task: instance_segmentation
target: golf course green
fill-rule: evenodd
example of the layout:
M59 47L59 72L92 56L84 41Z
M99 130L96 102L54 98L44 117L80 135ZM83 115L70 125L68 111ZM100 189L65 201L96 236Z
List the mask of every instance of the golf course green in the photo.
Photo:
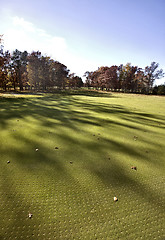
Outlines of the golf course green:
M81 90L54 94L45 93L35 94L0 94L0 101L0 240L31 239L40 240L70 240L74 239L89 240L137 240L141 239L148 240L165 239L165 113L165 97L117 93L106 93Z

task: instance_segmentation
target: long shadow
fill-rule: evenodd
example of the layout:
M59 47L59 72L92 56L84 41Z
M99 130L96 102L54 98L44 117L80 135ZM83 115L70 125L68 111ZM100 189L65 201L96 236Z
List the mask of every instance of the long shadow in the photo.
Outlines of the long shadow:
M115 96L110 92L106 92L95 90L85 89L87 90L83 89L67 89L61 90L55 89L57 90L53 90L48 93L50 93L58 95L59 93L59 95L68 96L84 96L95 97L112 98L117 98L117 96Z
M163 127L165 118L162 116L156 116L153 114L149 114L138 112L134 112L120 105L97 103L92 100L89 103L88 100L81 101L74 98L75 94L69 95L57 95L55 96L50 94L38 99L38 98L33 99L33 98L28 99L24 98L14 98L0 99L0 110L1 108L0 122L1 128L8 128L8 120L17 119L25 119L28 117L32 117L39 120L41 125L49 128L56 127L60 125L65 126L73 130L79 132L76 122L85 125L93 125L97 127L103 126L101 119L92 113L97 113L100 115L108 114L110 116L115 115L122 119L126 120L127 124L125 123L115 122L110 119L105 121L110 124L115 128L126 128L143 130L144 126L156 126L158 129ZM139 189L139 194L144 195L145 190L148 195L152 193L139 183L134 180L130 179L122 170L119 165L114 163L114 167L103 171L93 169L91 172L99 176L105 183L116 182L119 184L130 184L130 182L134 181L133 184ZM57 171L61 172L63 175L67 174L66 170L64 169L63 164L58 161L48 158L44 152L44 146L40 146L43 150L36 158L36 164L52 166ZM143 156L145 161L150 161L143 154L141 155L136 149L132 149L124 144L122 145L110 139L109 143L117 149L118 147L124 153L130 153L132 156L135 155ZM15 154L18 158L18 163L23 166L30 166L28 161L29 157L28 152L24 152L16 150ZM32 142L21 135L21 140L31 147L37 144L37 142ZM99 150L100 154L104 154L104 150L107 148L104 144L100 144ZM81 111L82 108L86 110L81 112L72 110L71 106L73 106ZM132 126L132 122L138 123L138 128ZM114 168L119 170L117 175L113 173ZM67 135L61 134L61 138L67 139ZM89 146L83 142L82 143L85 147L84 149ZM37 168L32 168L33 172L37 171ZM15 136L14 139L19 140L19 137ZM87 93L80 93L80 95L84 95ZM155 197L152 203L156 202ZM59 122L54 123L54 119ZM30 156L33 158L35 153ZM92 96L96 96L94 92ZM161 125L157 124L161 123ZM87 134L88 130L86 130Z
M70 95L75 96L73 95L82 96L97 97L111 98L115 98L117 97L113 95L109 92L104 92L92 90L85 90L79 89L81 90L72 90L66 91L66 95Z
M8 120L17 119L19 120L31 116L40 121L41 126L44 126L48 128L55 127L60 125L79 131L77 123L85 125L97 126L100 127L106 124L110 127L117 128L129 128L133 130L139 130L144 131L144 126L154 126L161 129L165 126L164 122L165 118L162 116L156 116L152 114L141 113L133 112L119 105L97 103L92 101L90 102L84 101L84 102L74 99L74 97L67 96L54 96L50 95L39 99L13 98L1 99L0 104L1 113L0 118L0 124L3 129L8 127ZM97 113L101 116L107 113L108 118L102 120L92 113ZM115 121L111 119L111 115L113 116L117 116L119 120ZM125 145L123 148L124 150L129 152ZM76 110L71 108L72 105L78 109ZM81 111L82 108L88 111ZM124 119L124 122L120 121L120 119Z
M112 114L116 114L120 116L121 117L127 117L129 121L130 119L131 121L130 117L136 119L137 117L137 122L145 121L147 124L147 120L150 124L150 122L156 123L154 122L158 123L160 122L156 120L161 120L165 121L165 117L164 116L145 113L132 111L120 105L113 104L99 103L97 102L96 104L94 101L88 102L78 101L73 99L72 102L78 106L80 107L80 106L91 111L102 114L107 113Z

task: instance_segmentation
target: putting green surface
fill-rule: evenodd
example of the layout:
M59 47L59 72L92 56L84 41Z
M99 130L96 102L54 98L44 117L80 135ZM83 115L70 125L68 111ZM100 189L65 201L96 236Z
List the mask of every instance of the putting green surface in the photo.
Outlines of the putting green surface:
M106 94L82 91L74 94L4 95L0 95L0 240L28 239L63 240L78 239L87 240L104 239L108 240L125 239L132 240L139 239L150 240L165 239L165 104L165 97L160 97L123 94ZM114 202L114 197L118 197L118 201Z

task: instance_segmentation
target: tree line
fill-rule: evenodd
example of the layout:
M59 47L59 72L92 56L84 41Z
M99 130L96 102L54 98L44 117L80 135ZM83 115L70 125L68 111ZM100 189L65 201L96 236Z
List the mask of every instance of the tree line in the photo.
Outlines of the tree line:
M105 90L109 91L109 90L126 92L139 93L152 93L153 89L154 81L157 79L159 79L164 76L163 70L162 69L158 69L159 64L155 62L152 62L150 66L146 66L144 69L140 68L137 66L131 66L131 63L128 63L125 65L122 64L119 66L114 65L110 67L104 66L99 68L95 71L91 72L87 71L84 75L86 77L85 86L89 88L92 87L98 89ZM156 93L156 87L155 89L155 95Z
M144 93L165 94L165 85L157 86L153 87L155 80L164 76L163 70L158 68L159 64L153 61L150 66L147 66L143 69L136 66L132 66L130 62L125 65L122 64L119 66L114 65L110 67L104 66L99 68L95 71L90 72L86 71L84 75L86 78L84 84L81 77L77 76L73 73L63 64L50 58L51 57L42 55L40 51L33 51L31 54L26 51L21 52L17 49L11 53L8 51L4 51L4 48L2 44L2 34L0 37L0 89L6 91L11 89L15 90L19 89L20 91L27 90L50 90L55 89L76 88L85 87L102 90L113 91L117 91L139 93Z
M3 50L3 44L0 47L0 88L4 90L4 91L12 89L16 90L19 88L20 92L21 91L29 89L33 90L48 90L54 88L62 89L69 88L79 88L83 86L83 82L81 78L77 76L73 73L68 73L70 72L65 65L59 62L54 60L47 56L43 56L40 51L29 53L26 51L21 52L17 49L11 53Z

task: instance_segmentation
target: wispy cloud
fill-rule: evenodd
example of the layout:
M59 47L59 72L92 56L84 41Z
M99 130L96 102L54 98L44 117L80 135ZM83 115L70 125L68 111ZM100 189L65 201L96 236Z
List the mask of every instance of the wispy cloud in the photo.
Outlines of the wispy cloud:
M105 62L101 62L100 57L98 61L98 59L93 59L93 57L90 59L89 55L87 58L81 56L79 52L75 52L67 43L67 39L60 36L57 36L50 34L46 31L36 26L31 22L27 21L23 18L16 16L12 18L11 17L11 21L5 29L4 34L4 43L5 49L12 51L16 49L22 51L27 50L29 53L33 51L40 51L44 54L49 56L56 60L57 60L64 64L73 72L80 76L83 76L84 72L88 70L90 71L95 70L101 65L108 64ZM156 81L156 84L165 83L165 78ZM159 66L162 67L165 72L165 67Z
M35 26L30 22L26 21L22 18L19 18L18 16L14 16L16 17L13 17L13 21L12 22L14 26L18 27L18 26L22 27L25 31L32 32L36 31L35 30Z
M88 60L82 57L75 53L68 47L67 42L65 38L59 36L55 36L50 34L43 29L37 27L32 23L27 21L22 18L17 16L13 17L9 27L5 30L4 35L5 48L11 51L17 49L21 51L27 50L28 52L37 51L41 51L42 53L51 57L54 59L59 61L66 65L70 70L80 76L83 76L84 72L88 70L94 70L98 68L98 64L93 61Z
M20 17L16 16L12 18L11 27L6 30L4 34L5 47L10 50L18 49L22 51L27 50L28 52L40 50L43 54L46 54L58 60L62 60L62 56L65 55L66 50L67 48L67 44L65 39L61 37L57 36L53 36L49 34L43 29L41 29L37 27L32 23L24 20L23 18L18 18Z

